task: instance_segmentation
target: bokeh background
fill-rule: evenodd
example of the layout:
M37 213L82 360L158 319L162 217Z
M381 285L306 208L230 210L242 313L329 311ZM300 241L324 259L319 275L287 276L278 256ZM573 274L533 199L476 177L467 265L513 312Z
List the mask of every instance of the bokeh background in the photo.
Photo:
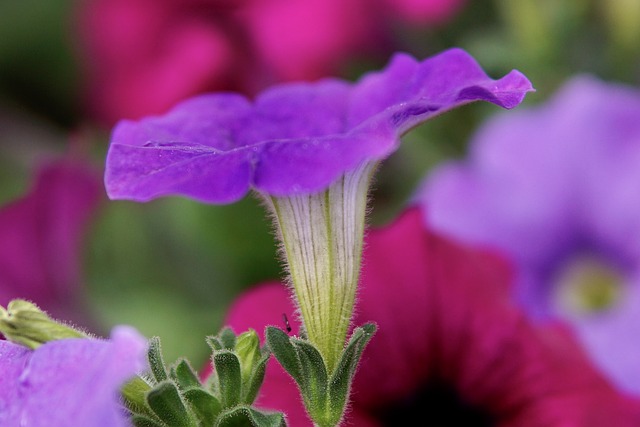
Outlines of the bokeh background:
M251 197L229 206L208 206L180 198L167 198L143 204L108 200L102 186L102 172L110 132L116 120L160 113L187 96L214 90L240 91L250 96L276 82L337 76L350 80L383 66L394 51L406 51L421 59L450 47L462 47L472 54L493 78L515 68L526 74L538 90L526 98L524 105L543 103L570 76L587 72L606 80L636 85L640 84L640 0L423 0L403 1L381 0L0 0L0 287L3 306L9 298L25 296L65 320L78 324L95 334L106 335L113 325L124 323L136 326L146 336L160 335L168 361L184 355L199 367L210 354L203 338L218 331L228 304L241 292L260 281L283 277L270 224L257 200ZM437 118L408 135L401 149L383 163L372 191L371 225L385 224L402 210L427 172L443 161L464 156L469 138L482 122L500 110L492 105L472 104ZM41 172L51 163L84 170L55 188L57 180Z

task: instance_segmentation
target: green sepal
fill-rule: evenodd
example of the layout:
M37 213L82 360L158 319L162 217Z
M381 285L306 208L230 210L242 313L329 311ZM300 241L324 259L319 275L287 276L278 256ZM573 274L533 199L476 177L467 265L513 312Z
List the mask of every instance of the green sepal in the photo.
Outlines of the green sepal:
M328 376L324 360L319 352L310 342L291 337L291 341L297 352L298 358L302 367L302 383L300 384L302 393L307 409L314 420L323 417L326 412L326 408L328 385Z
M268 326L265 331L266 340L269 348L280 364L299 385L303 382L302 368L296 349L291 342L289 336L279 328Z
M280 329L268 326L265 333L268 345L278 361L291 376L298 385L308 414L313 420L315 425L322 427L329 426L333 427L339 424L344 414L349 395L351 383L364 349L376 331L376 325L369 323L361 327L355 328L346 346L342 352L334 371L329 376L324 359L316 347L309 341L294 337L290 337Z
M148 347L147 357L151 371L151 372L157 383L159 383L168 379L167 371L166 369L161 350L161 346L159 337L155 336L149 340L149 349Z
M200 381L196 373L186 359L181 358L171 367L170 372L170 376L177 384L182 390L187 389L195 387L200 387L201 385Z
M260 344L260 340L255 330L249 328L249 330L239 335L236 342L234 349L239 359L240 363L243 383L246 384L250 377L255 363L257 363L261 356Z
M229 350L216 351L213 357L213 361L217 375L218 383L222 406L225 408L233 407L239 404L241 399L242 385L240 362L236 354Z
M146 416L138 414L134 414L131 418L132 425L135 427L166 427L166 425L160 421L158 421Z
M219 400L212 394L201 388L193 388L183 392L184 397L192 410L196 415L202 426L213 426L215 421L222 410L222 406Z
M151 416L153 414L146 401L146 396L151 387L148 383L141 378L136 376L122 387L121 392L125 405L132 413L143 414Z
M377 328L372 322L359 327L355 328L345 348L342 353L335 370L332 374L329 383L329 411L335 415L343 413L349 394L351 384L364 349L375 333Z
M206 338L207 344L211 347L213 351L228 350L232 350L235 348L237 339L235 334L231 328L225 326L217 336L210 336Z
M221 414L216 427L245 427L249 426L256 427L287 427L283 413L273 412L262 412L247 406L237 406Z
M261 357L254 365L250 376L247 382L243 386L243 394L242 401L244 404L251 405L255 400L264 381L267 363L271 354L267 346L261 351Z
M195 425L189 412L184 402L181 397L178 389L176 385L168 380L160 383L147 393L147 403L154 413L164 422L172 427L191 427Z
M222 418L226 419L225 423L232 423L239 419L243 426L256 425L260 426L283 425L283 414L262 413L249 407L257 396L263 381L267 363L271 353L267 344L261 348L258 336L252 329L237 338L230 328L225 328L216 336L206 337L213 351L212 359L214 371L204 385L200 380L196 372L185 358L181 358L167 369L163 359L159 337L155 337L150 340L147 355L151 372L143 378L139 377L124 386L122 393L126 406L140 427L213 427L219 425Z

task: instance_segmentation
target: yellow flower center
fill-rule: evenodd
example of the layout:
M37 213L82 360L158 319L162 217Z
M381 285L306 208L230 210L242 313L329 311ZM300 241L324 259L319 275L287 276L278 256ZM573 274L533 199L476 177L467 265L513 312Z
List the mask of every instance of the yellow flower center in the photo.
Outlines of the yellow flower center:
M572 260L563 267L557 277L555 284L555 297L560 309L576 314L591 314L603 312L615 306L624 295L623 278L619 271L600 259L589 256L581 256Z

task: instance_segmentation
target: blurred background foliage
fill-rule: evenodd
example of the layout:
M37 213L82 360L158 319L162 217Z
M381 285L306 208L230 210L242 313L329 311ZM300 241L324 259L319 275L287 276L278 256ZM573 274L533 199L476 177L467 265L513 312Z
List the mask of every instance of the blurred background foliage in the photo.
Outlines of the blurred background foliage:
M283 274L277 256L271 225L257 199L250 197L229 206L205 206L186 199L166 198L143 204L105 199L83 243L83 275L88 297L86 303L95 319L95 333L104 334L115 324L126 323L136 326L145 336L160 335L168 360L187 355L197 367L209 357L203 336L217 332L229 303L243 290L258 282L282 278ZM493 78L516 68L528 76L538 91L526 98L525 104L533 104L546 100L567 77L580 73L592 73L604 79L638 84L640 65L640 0L467 0L447 22L411 26L397 22L389 26L391 44L345 63L337 75L350 80L384 65L393 50L406 51L421 59L455 45L470 52ZM92 61L79 48L81 35L77 30L78 2L67 0L1 0L0 5L0 203L6 204L27 192L33 182L33 174L41 158L61 154L80 139L97 168L102 168L111 128L92 119L83 103L83 61ZM381 166L372 195L371 225L385 224L401 210L426 172L441 160L463 156L469 136L486 117L499 111L494 105L476 104L464 107L437 118L408 135L402 148Z

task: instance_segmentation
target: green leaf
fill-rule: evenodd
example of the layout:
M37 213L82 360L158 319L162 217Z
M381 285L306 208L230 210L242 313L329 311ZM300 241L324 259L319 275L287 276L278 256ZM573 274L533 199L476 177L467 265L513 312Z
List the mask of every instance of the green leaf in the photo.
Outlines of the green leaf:
M176 385L168 380L159 384L147 393L147 402L149 406L158 417L165 423L172 427L190 427L194 425L191 416L182 399Z
M282 413L274 412L269 413L260 411L246 406L238 406L221 414L217 427L245 427L249 426L256 427L286 427L284 416Z
M346 404L352 380L364 349L373 336L376 331L376 327L374 323L370 323L354 329L349 341L341 356L337 366L330 379L329 383L330 409L333 414L342 413Z
M265 334L267 343L270 349L280 364L292 377L301 388L304 384L304 378L302 374L302 369L297 352L290 340L290 337L283 331L275 327L270 326L266 328Z
M295 338L290 339L298 353L298 357L301 363L302 369L302 375L304 379L304 386L301 390L308 409L313 419L317 419L314 414L320 415L325 413L326 408L328 385L328 376L324 360L318 351L311 343Z
M166 369L161 350L160 338L156 336L149 339L149 346L147 356L150 368L153 376L158 383L159 383L168 379L168 377Z
M213 426L216 419L221 411L222 407L221 403L215 396L200 388L194 388L185 391L183 394L185 399L188 403L193 411L196 415L203 426Z
M188 389L194 387L201 387L201 384L196 373L192 368L189 363L186 359L182 358L173 366L170 373L172 378L176 381L177 385L182 389Z
M219 389L221 397L221 401L223 408L228 408L239 404L242 390L242 384L240 363L236 354L228 350L221 350L213 356L215 368L219 383Z

